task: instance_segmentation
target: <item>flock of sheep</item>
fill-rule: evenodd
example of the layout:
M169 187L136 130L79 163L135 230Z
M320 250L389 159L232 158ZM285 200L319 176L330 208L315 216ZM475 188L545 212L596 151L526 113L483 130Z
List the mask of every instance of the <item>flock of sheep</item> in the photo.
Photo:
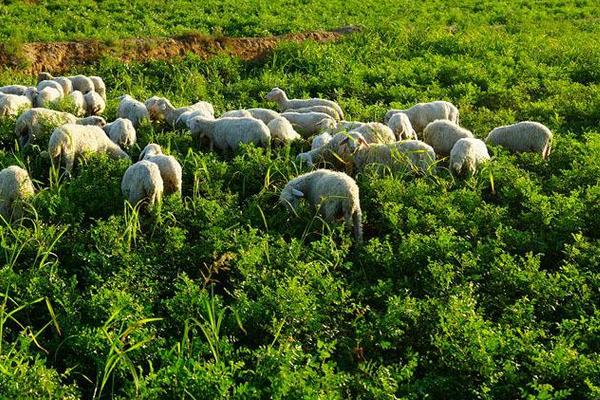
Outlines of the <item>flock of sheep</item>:
M102 152L113 158L130 158L124 150L136 144L136 128L146 121L163 120L175 128L188 129L196 142L205 144L210 150L235 150L244 142L266 147L272 144L311 139L311 150L298 154L297 160L312 166L326 163L334 168L343 168L348 173L325 169L317 169L290 180L281 192L280 201L290 209L294 209L302 197L315 206L326 221L333 221L340 217L352 227L356 241L362 241L361 213L358 187L349 174L371 164L396 165L405 164L418 173L433 170L437 158L449 157L449 168L457 174L473 174L481 164L491 160L485 143L502 146L514 152L537 152L547 159L551 150L552 132L542 124L530 121L499 127L491 131L484 142L459 125L459 112L455 106L445 101L419 103L406 110L390 110L385 116L385 123L345 121L342 109L336 102L325 99L289 99L283 90L275 88L266 95L267 100L277 103L280 113L270 109L257 108L228 111L216 119L213 106L204 100L186 107L175 108L167 98L153 96L143 103L127 95L121 96L116 120L108 124L100 115L106 107L106 87L101 77L89 76L54 77L47 73L40 73L37 88L15 85L0 87L0 116L16 116L15 132L22 147L39 142L45 131L52 130L48 143L48 155L55 166L65 165L66 171L71 172L75 163L85 152ZM151 205L167 194L181 193L182 167L174 157L163 154L160 145L150 143L143 149L139 161L129 167L122 178L121 187L124 196L132 205L144 201ZM27 171L17 166L11 166L0 171L0 212L6 219L20 214L17 203L34 194L34 189ZM64 101L69 102L76 115L42 107Z

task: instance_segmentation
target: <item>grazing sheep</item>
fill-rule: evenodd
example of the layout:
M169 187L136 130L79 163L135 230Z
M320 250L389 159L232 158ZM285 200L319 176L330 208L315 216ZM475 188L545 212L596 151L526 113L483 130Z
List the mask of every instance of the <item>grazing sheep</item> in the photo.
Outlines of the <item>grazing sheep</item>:
M0 117L14 117L18 115L22 110L27 109L32 107L32 103L30 99L26 96L15 95L11 94L0 94Z
M345 118L340 107L336 102L329 100L316 98L306 99L297 99L289 100L285 92L281 88L274 88L266 95L266 99L277 103L279 107L280 111L286 111L291 109L295 109L316 106L325 106L333 108L337 112L340 119Z
M353 164L359 171L369 164L374 164L393 165L399 163L403 164L407 163L412 167L423 173L429 171L434 164L436 157L433 148L424 142L417 140L407 140L389 144L374 144L359 147L353 154Z
M60 84L63 89L63 93L65 96L73 92L73 85L70 79L65 77L57 77L53 79L54 81Z
M58 77L56 78L47 72L42 72L38 74L38 83L45 80L54 80L61 83L64 87L64 79L68 79L71 83L71 90L77 90L85 94L90 91L94 89L94 83L90 78L83 75L79 75L67 77Z
M230 118L209 119L201 117L195 117L188 120L188 126L194 138L198 141L204 139L208 139L210 151L215 147L221 150L231 150L236 151L241 143L253 143L259 146L269 146L271 138L269 128L262 121L252 118L243 117L239 118L228 117Z
M371 123L366 123L356 128L351 130L350 132L358 132L363 136L367 143L392 143L396 142L396 137L391 129L387 126L383 124L375 122L369 122Z
M102 127L107 123L102 117L95 116L79 119L70 113L42 108L32 108L19 115L15 124L15 134L19 139L20 146L24 147L28 144L35 143L37 138L47 135L49 136L52 130L62 125L67 124L94 125Z
M405 113L396 113L389 119L387 123L388 127L392 130L398 140L417 140L417 135L410 122L410 120Z
M277 142L285 143L303 139L294 129L292 125L288 120L283 117L279 117L270 121L267 125L271 135L272 141Z
M313 112L318 112L326 114L333 118L337 121L341 120L339 113L333 108L328 106L324 106L320 105L321 106L315 106L299 108L295 108L290 111L292 111L300 113Z
M384 120L387 124L393 115L401 112L407 115L413 128L417 133L421 133L429 123L439 119L446 119L458 125L459 123L459 111L454 105L446 101L433 101L435 102L423 103L419 103L408 109L404 110L391 110L386 113Z
M136 142L136 131L134 127L132 122L128 119L124 118L117 118L116 120L110 123L106 124L103 128L106 133L111 140L118 145L123 148L127 148L133 146Z
M34 195L34 187L27 171L17 166L12 165L0 171L0 213L5 219L18 218L22 215L22 209L21 202Z
M243 109L238 109L240 110L231 110L223 113L220 118L227 118L231 117L238 118L244 117L249 118L253 118L252 114L248 111Z
M351 155L362 145L367 146L369 145L364 138L359 132L354 131L352 132L339 132L332 136L330 140L325 143L321 146L306 152L298 154L295 161L300 161L305 163L309 166L313 166L317 163L324 162L332 164L337 167L351 163Z
M148 110L144 104L128 95L124 95L119 98L120 102L119 107L117 113L117 117L122 118L126 118L130 120L133 124L135 128L138 128L142 122L150 120L150 116Z
M0 87L0 93L6 94L10 94L29 97L28 93L37 91L38 90L34 87L30 87L21 85L11 85L7 86L4 86Z
M80 91L76 90L70 93L67 97L74 106L74 114L77 116L85 116L87 107L86 102L83 94Z
M178 127L188 127L188 121L193 118L198 116L209 119L214 119L214 115L210 114L207 110L194 110L190 111L187 111L181 114L176 121L175 126Z
M94 91L98 93L105 101L106 99L106 87L104 82L102 78L98 76L91 76L89 77L92 82L94 87Z
M307 138L320 132L326 130L332 130L337 126L336 121L327 114L314 112L303 113L291 112L285 112L280 115L286 119L292 124L294 128L302 137Z
M457 174L464 174L462 173L474 174L480 165L490 160L490 157L486 145L482 140L474 138L462 138L455 143L450 153L450 168Z
M47 88L52 88L59 92L62 98L65 95L63 87L60 83L53 80L44 80L40 82L39 82L37 86L37 91L40 92L44 89Z
M454 145L459 139L466 138L474 138L473 134L468 130L448 120L436 120L436 121L429 123L423 131L423 141L432 146L437 155L444 156L448 156Z
M58 166L61 160L64 160L66 169L69 173L72 171L75 161L82 156L84 152L102 152L106 153L112 158L129 158L129 156L116 144L110 140L102 128L95 126L85 126L74 124L67 124L59 127L54 130L50 138L48 148L48 152L55 166Z
M332 140L332 135L328 132L324 132L320 134L313 137L311 144L311 150L315 150L320 148Z
M267 124L272 121L272 120L280 117L280 114L274 110L262 108L251 108L246 110L247 111L251 114L251 116L262 121L266 124Z
M153 120L160 120L165 119L170 125L175 127L180 116L185 113L197 111L198 113L206 118L214 118L214 109L211 103L201 101L186 107L175 108L168 99L154 97L148 100L154 100L154 103L149 110Z
M130 203L135 206L141 201L146 200L150 206L161 202L163 193L163 182L159 168L156 164L146 160L142 160L128 167L123 176L121 184L121 189L124 196Z
M38 91L36 98L33 105L37 107L43 107L48 104L55 103L59 101L63 98L63 94L62 89L60 91L54 87L48 86Z
M179 193L181 196L182 184L182 168L179 162L172 156L163 154L161 147L157 144L151 143L146 146L140 155L140 160L146 160L155 164L159 167L160 173L164 186L164 194Z
M89 115L98 115L103 113L106 107L105 101L100 94L92 90L85 94L84 95L86 106L86 113Z
M518 123L510 125L498 127L492 130L485 139L485 142L505 147L510 150L516 152L537 152L542 154L543 159L547 159L550 153L553 136L552 132L545 126L541 123L530 121L523 121Z
M333 222L342 215L346 224L352 227L356 242L360 243L362 239L362 221L358 187L353 179L344 173L320 169L299 176L288 182L281 193L280 200L290 211L294 210L301 198L306 198L308 202L316 208L326 221Z

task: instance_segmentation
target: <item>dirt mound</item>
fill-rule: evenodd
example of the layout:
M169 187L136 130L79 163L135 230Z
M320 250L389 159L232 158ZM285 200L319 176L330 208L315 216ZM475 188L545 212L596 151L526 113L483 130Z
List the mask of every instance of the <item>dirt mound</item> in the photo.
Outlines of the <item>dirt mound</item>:
M252 60L261 58L271 51L281 42L301 42L307 40L322 42L336 41L345 35L358 31L358 27L345 27L330 31L318 31L269 37L247 38L233 38L227 37L217 38L199 35L191 35L168 38L155 38L127 39L108 44L104 42L94 40L59 42L35 42L25 44L16 51L10 52L0 46L0 64L11 68L27 70L33 74L45 71L55 74L64 72L75 66L85 64L92 64L107 56L116 58L126 63L135 61L139 62L149 60L164 60L181 57L188 53L193 53L203 58L208 58L217 54L225 54L239 57L245 60Z

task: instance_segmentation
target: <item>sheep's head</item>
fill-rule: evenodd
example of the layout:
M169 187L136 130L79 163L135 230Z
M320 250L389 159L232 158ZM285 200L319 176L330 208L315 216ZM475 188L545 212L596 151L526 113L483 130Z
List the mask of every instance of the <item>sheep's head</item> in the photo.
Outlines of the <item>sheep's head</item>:
M358 132L350 132L348 133L342 133L345 137L339 142L337 151L339 156L345 161L349 161L355 152L362 148L370 147L363 135Z
M143 160L144 158L162 154L162 150L160 146L160 145L153 143L149 143L143 150L140 155L139 160Z
M97 116L90 116L88 117L79 119L77 122L81 125L92 125L100 127L104 127L107 125L106 121L103 117Z
M53 76L47 72L40 72L38 75L38 83L45 80L52 80L53 78Z
M304 193L299 190L288 184L281 192L279 202L289 211L294 211L297 206L300 199L304 197Z
M286 95L284 91L277 87L271 90L266 96L266 100L271 101L277 102L280 100L286 99Z

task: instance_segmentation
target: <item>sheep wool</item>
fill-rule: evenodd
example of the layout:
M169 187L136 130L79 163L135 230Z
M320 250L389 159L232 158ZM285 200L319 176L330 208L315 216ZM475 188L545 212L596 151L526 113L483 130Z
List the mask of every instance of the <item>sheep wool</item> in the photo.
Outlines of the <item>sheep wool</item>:
M270 145L271 135L269 129L262 121L252 118L243 117L239 118L228 117L230 118L209 119L200 117L195 117L187 121L193 137L198 141L204 139L208 139L210 151L215 147L221 150L229 150L236 151L241 143L253 143L258 146L262 146L266 147Z
M303 108L315 106L326 106L334 109L337 113L340 120L345 118L344 117L341 107L335 102L330 100L317 98L305 99L295 99L289 100L285 92L282 89L275 87L266 95L266 99L277 103L280 111L285 111L293 109Z
M246 110L247 111L251 114L251 116L262 121L266 124L267 124L272 121L272 120L280 117L280 114L274 110L262 108L251 108Z
M436 121L429 123L423 131L423 141L432 146L437 155L444 156L448 156L454 145L459 139L466 138L474 138L473 134L468 130L448 120L436 120Z
M200 101L190 106L175 108L168 99L153 97L155 102L151 107L152 109L153 119L160 120L165 119L170 126L175 126L181 115L187 112L197 112L197 115L202 115L208 118L214 118L214 109L211 103Z
M369 122L371 123L366 123L356 128L351 130L350 132L356 132L361 133L367 143L392 143L396 142L396 137L391 129L387 126L383 124L375 122Z
M524 121L510 125L498 127L492 130L485 139L484 142L502 146L514 152L536 152L541 154L543 159L547 159L550 154L553 136L552 132L545 126L540 123L532 121Z
M0 117L16 117L22 110L27 109L32 107L32 103L30 99L26 96L17 95L9 94L0 94Z
M77 116L83 116L86 114L86 110L87 106L85 96L79 91L75 90L70 93L67 97L73 105L74 109L74 114Z
M92 82L94 87L94 91L98 93L105 101L106 99L106 87L104 82L102 78L98 76L91 76L89 77Z
M321 106L314 106L299 108L294 108L293 111L296 112L300 113L313 112L318 112L326 114L333 118L337 121L341 120L339 113L333 108L328 106L319 105Z
M392 130L397 140L417 140L417 135L410 122L410 120L406 114L401 112L395 114L391 117L387 123L388 127Z
M279 117L270 121L267 125L270 132L271 138L274 142L278 142L283 143L291 142L297 140L301 140L302 138L294 129L292 125L288 120L283 117Z
M157 144L151 143L146 146L140 155L140 160L146 160L152 162L158 166L163 183L165 195L176 193L181 194L182 186L182 168L179 162L172 156L163 154L161 147Z
M311 150L315 150L320 148L332 140L332 135L328 132L324 132L320 134L313 137L311 144Z
M110 123L106 124L103 128L106 133L110 139L112 141L121 147L128 148L132 146L136 143L136 131L134 127L132 122L128 119L124 118L117 118L116 120Z
M320 133L321 131L334 129L337 124L335 120L326 114L318 112L299 113L291 111L287 111L281 114L281 116L287 119L291 123L294 128L303 138L307 138L313 135Z
M75 161L82 156L84 152L102 152L106 153L112 158L129 158L129 156L116 144L110 140L102 128L95 126L86 126L74 124L67 124L59 127L54 130L50 138L48 148L48 152L55 166L56 166L64 159L66 169L69 173L72 171Z
M353 179L344 173L332 171L325 169L320 169L299 176L289 181L281 192L280 201L290 210L294 210L300 199L305 198L310 204L316 208L326 221L334 222L339 216L343 216L345 222L352 228L356 242L362 242L362 220L358 187Z
M404 110L391 110L386 113L385 118L385 123L388 123L390 118L395 114L401 112L405 113L408 117L413 128L417 133L421 133L429 123L439 119L446 119L458 125L459 123L459 111L452 103L445 101L433 101L435 102L423 103L419 103L408 109Z
M145 200L150 206L161 202L163 193L163 182L159 168L156 164L146 160L142 160L128 167L123 176L121 183L121 189L124 196L130 204L134 206Z
M419 172L424 173L430 170L436 161L435 153L432 147L425 143L418 140L407 140L389 144L373 144L366 146L362 146L353 153L353 164L359 171L369 164L380 164L389 166L407 164L412 168Z
M34 187L27 171L17 166L10 166L0 171L0 213L5 219L9 220L13 218L19 218L22 214L22 201L34 195Z
M119 107L117 113L117 117L122 118L126 118L130 120L133 124L136 129L145 121L150 121L150 116L148 110L144 104L128 95L124 95L120 97L120 102Z
M232 117L239 118L244 117L249 118L253 118L252 114L247 110L241 109L239 110L233 110L227 111L222 114L220 118L227 118Z
M450 168L457 174L474 174L480 165L490 160L490 157L486 145L482 140L474 138L462 138L455 143L450 153Z
M106 107L105 101L100 94L92 90L85 94L84 95L86 106L86 111L87 115L98 115L103 113Z

